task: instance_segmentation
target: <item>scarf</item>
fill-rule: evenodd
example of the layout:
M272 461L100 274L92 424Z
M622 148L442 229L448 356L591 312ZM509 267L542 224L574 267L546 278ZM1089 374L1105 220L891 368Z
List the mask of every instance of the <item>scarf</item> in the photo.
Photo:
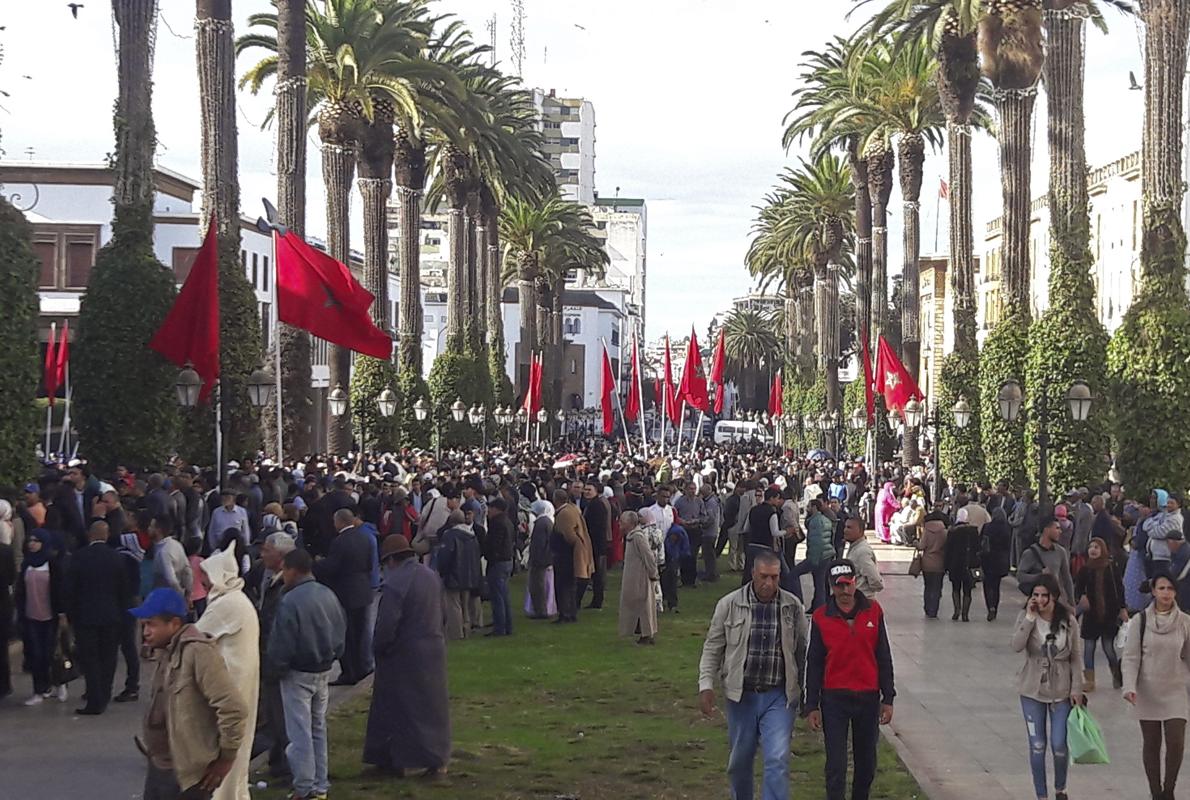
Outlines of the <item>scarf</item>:
M1100 557L1093 559L1088 558L1084 568L1092 571L1094 582L1094 603L1093 607L1095 618L1101 621L1105 621L1105 593L1108 570L1111 564L1109 552L1106 543L1103 539L1096 537L1091 540L1090 544L1099 543Z
M41 543L41 549L35 553L31 551L26 547L26 551L22 562L23 566L34 568L40 567L44 565L49 561L51 553L51 543L48 531L39 528L30 532L27 538L27 542L35 540Z

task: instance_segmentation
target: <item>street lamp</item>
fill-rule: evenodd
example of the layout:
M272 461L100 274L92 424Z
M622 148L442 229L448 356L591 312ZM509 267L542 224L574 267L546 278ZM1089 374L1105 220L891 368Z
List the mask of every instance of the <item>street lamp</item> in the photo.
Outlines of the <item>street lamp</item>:
M414 414L417 421L422 422L426 420L429 412L429 407L424 398L419 398L413 405Z
M567 416L565 410L560 409L556 412L555 417L559 424L559 435L564 438L566 434L566 420Z
M1049 505L1048 488L1048 461L1050 410L1048 400L1050 396L1051 378L1047 375L1042 382L1040 393L1040 402L1035 402L1030 413L1036 416L1037 432L1033 440L1039 449L1038 476L1038 502L1044 513L1048 513ZM1011 424L1020 418L1024 399L1024 394L1019 381L1009 379L1001 385L997 398L1002 419ZM1065 395L1071 417L1076 422L1087 422L1094 399L1089 386L1083 380L1074 380Z
M249 402L253 407L262 408L269 404L275 384L275 377L263 369L257 369L250 374L248 381L248 388Z
M340 385L338 385L328 394L328 403L331 416L339 417L346 412L348 397Z
M462 403L461 398L457 398L455 402L450 406L450 410L453 420L457 423L461 423L466 415L466 406Z
M180 372L175 383L175 388L179 405L185 408L193 408L197 403L204 382L194 369L188 366Z
M964 398L960 397L953 407L952 411L956 428L963 429L967 427L970 422L972 414L972 409L968 402Z
M386 388L380 394L377 399L377 404L382 417L389 418L395 413L397 404L397 398L394 392L390 389Z
M857 407L849 416L847 422L849 428L854 431L859 431L865 429L867 425L867 418L865 410Z
M923 410L922 404L915 399L910 399L905 405L902 411L906 426L910 428L916 429L919 425L921 421Z

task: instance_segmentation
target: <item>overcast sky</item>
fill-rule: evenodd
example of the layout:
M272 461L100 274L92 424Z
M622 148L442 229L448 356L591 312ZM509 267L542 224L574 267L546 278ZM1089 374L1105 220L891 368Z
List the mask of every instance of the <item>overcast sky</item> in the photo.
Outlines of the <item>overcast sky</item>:
M525 0L526 83L593 101L597 119L596 182L599 193L644 197L648 205L648 336L686 332L692 322L703 332L709 319L751 288L743 263L754 209L781 169L795 160L780 147L781 119L790 106L801 53L857 26L843 17L850 4L840 1L736 0ZM74 21L64 0L41 0L35 3L8 3L0 18L3 59L0 65L0 143L7 159L36 160L97 162L112 150L111 113L115 95L115 61L110 6L101 0L85 4ZM1128 70L1143 74L1136 23L1111 14L1112 34L1088 33L1088 157L1093 167L1139 148L1143 93L1128 91ZM199 174L199 126L191 0L162 0L155 67L154 108L160 141L159 164L197 178ZM259 129L273 98L266 94L240 97L240 170L244 210L255 215L259 197L275 195L274 132ZM438 9L461 15L482 42L488 42L487 22L496 14L497 57L508 65L512 0L438 0ZM985 222L999 214L997 150L986 136L975 149L977 250ZM928 158L922 202L922 251L932 251L936 187L945 169L944 154ZM311 135L308 232L322 236L325 226L317 146ZM1044 95L1038 101L1034 190L1044 191L1046 175ZM900 264L899 199L894 193L890 229L890 272ZM245 31L247 15L272 8L266 0L234 0L237 34ZM352 246L361 246L358 200L354 198Z

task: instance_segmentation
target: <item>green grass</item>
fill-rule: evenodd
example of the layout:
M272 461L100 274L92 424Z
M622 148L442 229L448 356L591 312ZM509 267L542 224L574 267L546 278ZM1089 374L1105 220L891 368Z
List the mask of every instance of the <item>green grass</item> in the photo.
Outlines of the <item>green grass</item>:
M726 797L726 720L703 720L697 705L697 667L705 630L716 600L736 585L737 576L726 575L719 584L681 591L681 614L662 613L657 646L647 647L616 636L619 574L612 573L605 610L581 612L578 625L559 625L524 619L519 611L524 595L523 575L512 581L517 618L512 637L451 642L448 657L454 751L448 780L437 784L365 773L360 760L369 698L359 697L333 714L330 722L332 795L367 800L383 798L522 800L565 798L629 800L696 800ZM792 746L791 774L795 798L824 798L822 739L799 720ZM924 796L890 747L882 740L873 797L907 800Z

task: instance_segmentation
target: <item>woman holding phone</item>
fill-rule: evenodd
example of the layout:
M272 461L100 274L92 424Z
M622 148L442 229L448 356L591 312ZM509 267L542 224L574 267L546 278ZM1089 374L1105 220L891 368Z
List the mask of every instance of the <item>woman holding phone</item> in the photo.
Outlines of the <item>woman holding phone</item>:
M1083 677L1078 656L1079 628L1073 613L1059 601L1059 587L1055 577L1047 573L1038 577L1025 609L1018 618L1012 641L1014 652L1026 651L1026 659L1017 675L1017 686L1029 739L1030 763L1037 800L1047 800L1046 745L1053 753L1055 800L1067 800L1066 787L1069 758L1067 743L1067 719L1073 704L1081 703Z

